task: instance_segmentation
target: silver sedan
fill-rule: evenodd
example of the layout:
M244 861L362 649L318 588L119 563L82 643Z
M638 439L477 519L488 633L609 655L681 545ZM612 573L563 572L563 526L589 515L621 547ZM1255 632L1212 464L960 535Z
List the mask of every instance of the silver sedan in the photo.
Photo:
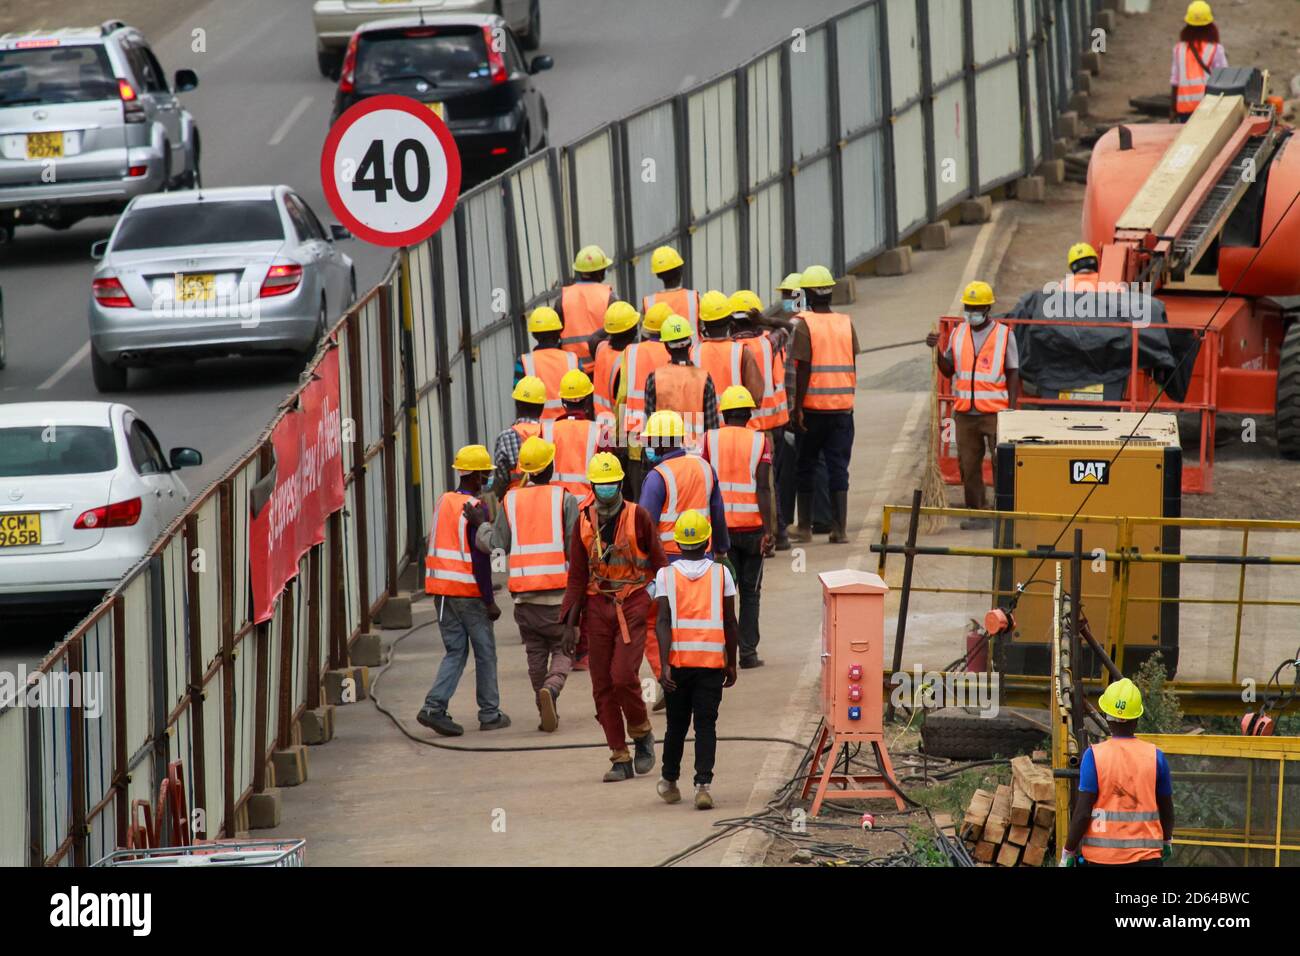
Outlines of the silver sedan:
M232 355L287 353L310 357L327 327L356 297L356 280L352 260L335 246L351 235L340 225L323 226L305 201L285 185L195 190L138 197L129 204L109 238L94 245L91 256L101 260L94 273L89 308L92 374L100 393L126 389L129 368Z

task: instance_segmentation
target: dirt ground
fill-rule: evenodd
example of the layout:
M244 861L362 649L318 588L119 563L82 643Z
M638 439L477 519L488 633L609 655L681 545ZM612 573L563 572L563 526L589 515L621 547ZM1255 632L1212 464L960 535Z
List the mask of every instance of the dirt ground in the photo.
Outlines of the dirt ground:
M1300 487L1300 463L1277 459L1271 418L1250 424L1235 416L1221 416L1218 420L1213 494L1184 496L1183 513L1190 517L1295 518L1294 498ZM1184 0L1152 0L1149 15L1120 15L1116 29L1108 37L1100 75L1093 78L1084 129L1145 120L1129 108L1130 96L1168 93L1170 54L1185 8ZM1300 0L1221 0L1213 5L1230 64L1259 66L1271 71L1271 92L1293 99L1300 97ZM1064 252L1078 237L1084 186L1068 182L1048 188L1047 201L1039 205L1018 204L1018 228L995 281L1001 301L1010 302L1026 291L1065 274ZM1199 449L1198 423L1194 415L1181 423L1186 460L1194 461ZM1297 104L1288 103L1294 118Z

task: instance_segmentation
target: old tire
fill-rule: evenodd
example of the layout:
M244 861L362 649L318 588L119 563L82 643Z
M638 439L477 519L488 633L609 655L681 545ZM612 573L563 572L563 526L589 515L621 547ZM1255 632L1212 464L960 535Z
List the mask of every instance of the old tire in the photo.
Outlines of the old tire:
M955 708L947 708L926 713L921 733L923 751L932 756L968 760L1010 756L1028 752L1041 746L1047 738L1039 729L1011 714L983 717L978 713Z
M1300 460L1300 319L1288 324L1280 349L1275 414L1275 431L1279 455L1285 459Z

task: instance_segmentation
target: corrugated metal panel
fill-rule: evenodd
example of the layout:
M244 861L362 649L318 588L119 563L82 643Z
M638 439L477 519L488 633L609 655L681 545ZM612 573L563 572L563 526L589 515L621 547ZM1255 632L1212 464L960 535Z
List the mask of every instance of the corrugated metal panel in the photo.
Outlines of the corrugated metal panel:
M577 217L572 243L575 250L590 244L597 244L615 259L621 254L615 210L616 193L613 180L614 160L614 127L608 126L570 151L570 161L573 165L576 189ZM606 277L612 281L616 277L611 273Z
M387 552L386 493L383 480L384 470L384 452L373 459L366 484L366 495L368 514L367 582L370 604L374 604L385 586L385 556Z
M466 258L470 327L476 333L511 311L509 274L511 267L508 255L504 215L499 187L492 187L462 201L465 214Z
M407 256L408 268L407 277L410 297L413 376L415 389L422 389L437 378L437 340L435 324L434 286L432 264L432 239L412 248ZM443 241L455 241L447 239L451 232L446 230Z
M753 201L749 207L749 244L750 284L765 300L785 274L783 187L779 181L753 194Z
M886 225L888 200L885 194L884 159L884 139L882 131L876 131L847 144L842 154L843 172L843 224L846 262L851 263L874 254L883 249L887 240Z
M220 620L222 587L219 530L218 497L213 495L200 507L197 518L198 546L202 550L203 572L198 575L202 624L201 639L202 664L204 669L220 654Z
M927 217L926 205L924 128L921 108L919 103L899 114L894 126L894 159L893 166L895 178L897 218L900 237L904 237L909 229L925 221Z
M781 95L780 51L773 51L746 67L748 180L751 185L767 181L781 173L782 157L781 147L783 122Z
M1014 60L978 74L976 80L976 93L979 112L979 125L982 130L1003 130L1004 135L979 137L979 168L983 187L987 188L992 184L1013 175L1023 167L1022 138L1017 132L1020 126L1020 101L1018 65Z
M176 706L184 695L188 684L188 622L185 614L186 604L186 565L183 538L179 533L168 540L161 551L159 569L162 576L164 639L164 673L166 677L165 699L168 710Z
M236 631L249 621L248 532L249 500L248 487L255 476L256 463L249 462L235 475L232 484L232 520L234 549L233 562L234 575L233 590L233 624ZM350 442L342 442L343 456L349 455Z
M1016 51L1018 45L1015 5L1018 0L980 0L973 21L974 58L977 66ZM1032 0L1025 1L1032 6Z
M0 765L7 769L0 777L0 867L25 866L28 861L28 830L27 749L26 745L28 710L24 707L10 707L0 712Z
M823 150L829 143L828 51L829 47L827 32L824 28L810 31L803 41L806 45L802 51L793 48L790 56L791 116L794 156L796 160Z
M1030 138L1031 150L1035 163L1041 162L1044 158L1044 143L1051 133L1042 129L1043 118L1040 109L1041 98L1039 88L1038 65L1037 53L1031 45L1028 51L1028 83L1029 105L1027 134Z
M968 142L971 127L968 122L965 84L954 83L936 95L933 106L935 154L933 160L937 203L941 206L968 190L970 177Z
M112 691L115 674L113 663L112 617L110 613L103 615L84 633L82 675L78 677L80 697L84 715L83 730L85 746L85 804L88 812L111 792L115 746L115 728ZM102 838L105 831L111 837L116 831L115 822L101 817L92 823L92 837L98 832Z
M441 434L446 425L441 409L437 390L433 390L419 400L418 407L419 436L418 440L421 457L421 500L422 514L432 517L434 504L444 479L445 455Z
M698 219L735 201L738 189L736 149L735 77L727 76L689 94L687 99L690 175L690 206L693 219Z
M693 236L691 246L691 274L693 283L699 289L735 290L739 285L739 263L738 216L735 211L730 211L711 220L697 230Z
M346 597L345 606L344 634L349 640L359 624L359 586L357 541L359 536L356 518L356 483L347 485L345 493L346 504L343 519L344 541L344 589Z
M68 732L68 711L59 709L41 708L35 711L35 719L40 722L41 764L43 772L41 801L44 829L42 852L44 856L50 856L69 832L71 807L71 756ZM52 679L65 680L68 672L68 660L66 654L48 670Z
M127 752L131 755L145 745L151 734L151 713L153 694L151 672L148 574L141 574L128 584L121 598L124 603L125 639L125 659Z
M197 703L202 708L204 719L204 734L206 805L199 808L203 811L203 820L208 837L214 836L221 822L224 786L223 725L223 704L220 691L221 677L208 684L206 696Z
M677 230L679 226L677 159L677 138L671 103L664 103L630 118L623 126L628 161L627 178L629 186L625 209L630 218L632 242L635 248L641 248ZM647 287L638 283L636 294L644 294Z
M796 255L798 263L804 268L812 264L821 264L832 268L833 246L833 226L835 219L833 208L830 158L826 157L800 169L794 180L795 201Z
M904 103L920 94L921 79L919 53L919 43L915 0L886 0L886 9L890 58L891 93L894 104Z
M936 87L945 80L962 72L964 64L963 0L928 0L927 4L930 53L931 79ZM974 20L983 17L983 1L977 5Z
M840 126L842 133L846 135L879 122L883 117L882 73L881 44L878 7L871 6L846 15L837 22L837 58L839 77Z
M512 174L512 205L518 249L518 271L524 303L560 286L562 268L555 211L555 200L549 162L550 150L535 158Z

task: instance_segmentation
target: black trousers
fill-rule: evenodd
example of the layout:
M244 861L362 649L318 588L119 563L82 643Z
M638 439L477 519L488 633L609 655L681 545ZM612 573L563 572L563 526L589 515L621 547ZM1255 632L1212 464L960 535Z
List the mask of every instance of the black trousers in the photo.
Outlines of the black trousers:
M796 497L798 456L803 436L787 426L774 430L774 468L779 519L778 528L796 524ZM818 527L830 525L832 516L828 484L828 474L824 456L818 456L815 465L816 470L814 502L812 523Z
M763 531L759 530L749 530L729 531L731 546L728 556L734 569L739 601L739 657L742 664L758 658L757 648L760 640L759 621L761 590L764 562L762 547Z
M804 416L805 431L800 437L797 466L797 489L804 493L816 491L817 458L824 456L829 490L832 494L849 489L849 469L854 437L854 420L852 412L806 412Z
M666 694L667 726L662 755L662 775L665 780L675 781L679 778L685 740L693 721L695 738L695 784L708 784L712 782L716 751L716 725L723 689L724 671L719 668L671 667L671 675L677 689Z

